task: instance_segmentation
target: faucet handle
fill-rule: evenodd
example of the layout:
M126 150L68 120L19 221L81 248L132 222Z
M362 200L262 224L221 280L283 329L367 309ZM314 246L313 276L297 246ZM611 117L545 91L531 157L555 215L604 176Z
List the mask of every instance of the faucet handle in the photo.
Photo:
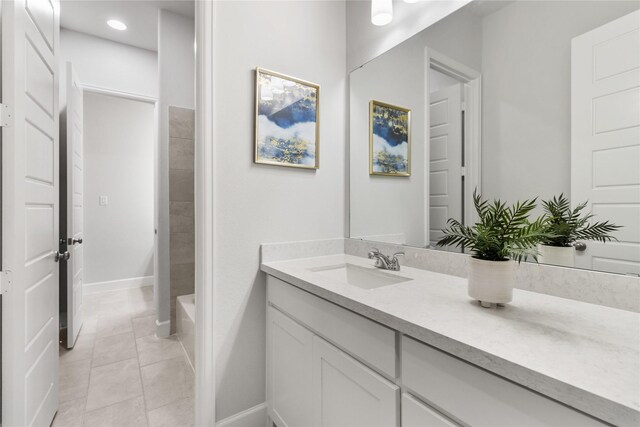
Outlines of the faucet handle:
M390 269L393 271L399 271L400 269L400 264L398 258L398 256L403 256L406 254L403 252L396 252L398 253L394 253L392 258L390 262Z

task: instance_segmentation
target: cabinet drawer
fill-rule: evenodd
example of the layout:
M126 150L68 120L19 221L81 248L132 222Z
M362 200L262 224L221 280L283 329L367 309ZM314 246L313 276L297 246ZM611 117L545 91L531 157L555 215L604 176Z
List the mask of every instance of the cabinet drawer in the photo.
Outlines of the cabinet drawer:
M313 374L313 397L315 417L314 426L321 427L398 427L398 407L399 387L385 379L367 367L322 339L314 335L313 340L313 361L314 365Z
M435 411L417 400L409 394L403 392L402 399L402 427L457 427L456 424L439 414Z
M367 364L392 378L396 378L395 331L349 311L271 276L267 277L267 298L269 303L292 316L315 332L337 345Z
M473 426L554 426L560 427L577 426L602 426L607 425L599 421L561 404L485 371L416 340L403 336L401 342L402 381L405 386L422 399L466 424Z

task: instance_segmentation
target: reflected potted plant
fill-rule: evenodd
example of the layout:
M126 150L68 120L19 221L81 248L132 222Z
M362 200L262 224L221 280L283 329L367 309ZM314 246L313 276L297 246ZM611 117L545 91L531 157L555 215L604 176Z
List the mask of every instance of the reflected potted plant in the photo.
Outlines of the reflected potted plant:
M539 255L538 259L539 263L571 267L575 266L575 250L574 245L580 240L588 240L603 242L618 240L610 234L621 227L608 221L591 223L588 221L595 216L591 213L582 213L588 202L584 202L571 210L569 200L561 193L560 196L546 201L542 201L547 236L542 239L538 246Z
M533 222L529 222L529 214L536 206L536 199L528 200L509 206L499 200L490 203L475 192L472 199L480 221L472 226L467 226L452 218L448 220L446 229L442 230L444 237L437 242L437 246L453 245L464 249L471 254L468 277L468 295L479 301L483 307L490 307L494 304L504 304L512 301L513 287L515 279L515 263L526 259L530 256L536 259L537 253L536 245L546 234L546 228L542 217Z

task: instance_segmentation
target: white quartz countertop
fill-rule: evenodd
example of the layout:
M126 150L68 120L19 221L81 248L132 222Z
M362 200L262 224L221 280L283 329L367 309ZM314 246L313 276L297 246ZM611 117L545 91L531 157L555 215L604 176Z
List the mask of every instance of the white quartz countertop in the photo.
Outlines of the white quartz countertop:
M349 263L374 269L372 260L341 254L336 255L262 263L262 270L266 273L380 323L577 409L616 425L640 425L640 314L552 296L515 289L512 303L493 309L482 308L468 296L466 279L403 266L400 272L384 272L410 278L405 282L368 290L333 280L309 269Z

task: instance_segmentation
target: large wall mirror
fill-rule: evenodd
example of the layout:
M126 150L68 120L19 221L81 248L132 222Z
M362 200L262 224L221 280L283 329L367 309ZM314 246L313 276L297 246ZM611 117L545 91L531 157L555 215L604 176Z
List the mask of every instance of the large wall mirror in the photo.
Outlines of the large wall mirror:
M475 188L487 199L500 199L509 203L536 197L545 201L564 194L572 208L586 202L584 213L592 212L591 222L607 221L622 227L611 233L616 239L605 243L585 239L574 247L571 261L557 261L558 265L640 276L640 1L474 1L350 73L350 237L433 249L449 217L471 224L476 220L472 196ZM540 202L534 216L544 213Z

